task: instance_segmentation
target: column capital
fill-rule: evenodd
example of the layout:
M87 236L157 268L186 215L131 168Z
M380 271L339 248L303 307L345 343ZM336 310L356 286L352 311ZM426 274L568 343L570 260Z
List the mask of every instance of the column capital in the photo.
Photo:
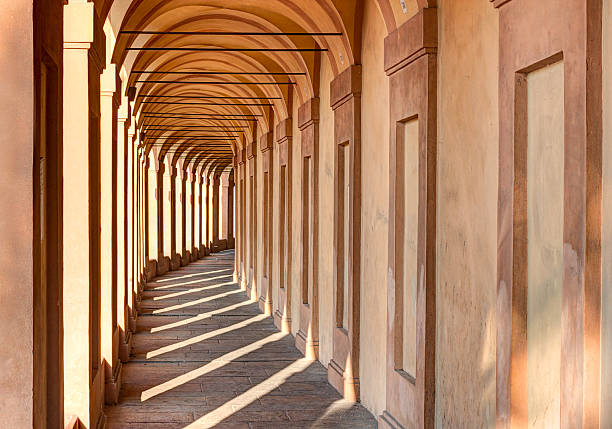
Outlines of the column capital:
M298 110L298 128L302 130L311 125L319 122L319 110L320 100L318 97L314 97L304 103Z
M293 130L292 118L289 117L279 122L276 126L276 140L278 144L281 144L290 139L291 139Z
M106 55L105 48L106 42L103 28L95 11L93 2L85 2L83 3L69 3L64 6L64 49L90 50L91 55L100 70L104 69L106 61Z
M330 84L330 105L334 111L335 110L347 101L356 96L359 97L361 93L362 83L362 72L361 65L354 65L349 67L332 80Z
M271 132L267 132L260 137L260 149L262 153L269 151L273 146L273 133Z

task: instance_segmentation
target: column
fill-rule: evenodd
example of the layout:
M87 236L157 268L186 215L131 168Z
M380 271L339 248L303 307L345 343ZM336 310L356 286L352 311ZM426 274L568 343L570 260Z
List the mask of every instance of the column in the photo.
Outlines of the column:
M228 245L227 247L231 249L235 247L235 238L234 234L235 224L235 211L234 213L235 205L235 186L234 175L235 169L233 169L229 176L228 197L228 207L227 211L228 215L228 234L227 232Z
M212 182L212 246L214 251L219 251L219 221L220 189L220 176L216 174L215 175Z
M302 178L302 202L301 207L302 217L301 245L300 264L301 277L299 287L300 299L299 331L296 336L296 347L306 356L314 359L318 358L319 339L318 300L318 222L316 218L319 212L318 208L319 144L319 98L313 98L302 105L298 111L298 126L301 132L302 157L301 162Z
M227 243L229 228L229 214L228 210L229 206L229 172L223 172L220 177L219 202L219 225L220 231L219 236L221 249L223 250L227 247Z
M168 270L174 270L172 262L172 258L173 254L172 249L173 240L172 219L172 186L173 176L172 178L173 168L169 156L166 156L164 162L163 187L163 191L160 195L163 207L163 221L161 227L163 230L163 257L168 267Z
M156 216L157 246L157 264L156 275L160 276L169 271L169 260L165 258L164 251L164 194L165 190L164 185L165 168L164 159L157 159L157 155L156 158L157 163L155 197Z
M200 176L198 172L199 171L197 163L193 168L193 182L192 186L194 190L193 219L193 252L194 260L197 260L201 258L200 248L201 242L201 194L202 190Z
M191 169L188 164L185 168L185 225L185 254L187 263L192 261L191 257L193 249L193 185Z
M148 281L152 280L157 274L158 256L159 249L158 244L159 237L158 236L159 229L158 228L158 201L159 195L158 181L159 171L161 164L153 150L147 153L145 153L147 157L146 171L144 175L145 179L145 202L146 217L145 239L147 243L146 279Z
M170 177L170 223L171 233L170 237L171 241L171 248L170 253L171 263L170 261L171 270L177 270L180 266L180 259L177 253L177 238L178 234L177 223L177 217L178 203L176 182L177 178L177 169L175 166L171 166Z
M131 201L130 188L130 164L131 144L128 138L129 118L129 100L123 96L118 114L117 127L118 131L117 138L117 204L117 232L119 243L117 255L118 277L118 296L117 301L118 311L117 316L119 332L119 357L122 362L128 362L131 351L132 336L129 327L129 318L131 301L129 288L131 276L130 267L130 220L129 209Z
M278 243L279 249L279 261L278 278L279 290L277 307L274 316L275 325L284 332L291 332L291 313L292 291L291 276L292 256L292 159L291 154L293 126L292 118L290 117L278 123L276 130L276 137L278 145L279 189L279 239Z
M187 218L187 174L182 165L179 171L180 175L181 195L180 213L181 221L181 228L180 232L181 236L181 266L185 266L188 265L189 261L187 253L187 245L186 241L187 235L187 224L186 226Z
M120 387L120 379L121 363L118 356L119 335L117 319L118 286L117 265L117 174L117 117L120 100L121 82L115 64L107 64L100 81L101 89L100 95L101 177L101 347L105 378L105 403L112 404L117 403Z
M64 227L63 251L64 255L63 282L64 314L64 412L66 417L77 416L85 427L97 427L104 417L103 412L104 373L101 369L100 328L100 217L100 74L104 66L105 44L102 28L94 11L94 3L72 3L64 6L64 127L63 131L64 201L63 213Z

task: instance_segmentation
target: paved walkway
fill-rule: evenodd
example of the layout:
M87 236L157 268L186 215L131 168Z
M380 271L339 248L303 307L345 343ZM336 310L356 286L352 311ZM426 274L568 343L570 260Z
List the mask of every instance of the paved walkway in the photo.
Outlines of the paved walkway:
M305 360L294 346L294 337L278 332L271 319L261 314L256 303L250 303L246 295L232 279L234 251L226 251L209 257L161 277L148 284L144 293L132 357L123 368L124 382L118 406L106 408L109 429L258 428L376 428L376 420L363 406L343 401L340 396L327 382L327 371L320 363Z

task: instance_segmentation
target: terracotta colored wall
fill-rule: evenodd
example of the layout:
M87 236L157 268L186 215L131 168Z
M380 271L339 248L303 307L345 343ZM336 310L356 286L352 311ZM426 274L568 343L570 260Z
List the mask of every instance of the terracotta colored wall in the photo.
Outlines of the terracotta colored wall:
M602 428L612 427L612 407L603 405L612 403L612 0L604 0L603 19L603 210L602 217L603 221L602 228L602 302L601 347L602 359L601 378L601 419L600 423Z
M33 358L32 354L33 342L33 258L32 254L33 226L33 195L32 184L33 124L33 35L32 0L18 0L1 2L0 26L3 30L0 39L0 68L3 72L3 80L0 86L0 126L4 131L0 136L0 145L3 149L3 155L0 159L0 230L0 263L2 267L0 278L0 327L0 373L0 420L5 427L32 427Z
M384 70L384 38L387 34L382 17L374 1L367 1L365 5L362 59L363 82L362 87L362 215L361 238L362 243L361 266L361 322L360 367L361 399L364 405L377 416L385 409L386 380L385 375L386 349L387 297L389 181L389 81Z
M436 426L441 427L493 427L495 420L496 278L498 131L498 12L487 0L440 1L439 10L438 149L437 302L436 381Z
M333 142L334 124L333 111L330 106L330 85L333 75L327 56L323 56L321 67L320 113L319 168L319 240L319 272L318 276L319 288L319 322L320 360L324 366L328 365L332 357L333 337L333 239L334 195L334 149Z

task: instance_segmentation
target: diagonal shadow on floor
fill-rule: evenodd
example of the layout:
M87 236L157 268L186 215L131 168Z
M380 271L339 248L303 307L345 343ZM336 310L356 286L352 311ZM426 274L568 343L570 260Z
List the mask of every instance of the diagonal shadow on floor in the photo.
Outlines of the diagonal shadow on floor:
M306 360L295 347L293 337L279 332L271 318L262 315L256 303L251 303L232 278L234 251L226 251L211 256L156 279L146 286L141 304L131 359L123 368L123 385L118 405L106 408L109 429L278 428L376 428L376 420L363 406L345 401L327 382L327 371L320 363Z

